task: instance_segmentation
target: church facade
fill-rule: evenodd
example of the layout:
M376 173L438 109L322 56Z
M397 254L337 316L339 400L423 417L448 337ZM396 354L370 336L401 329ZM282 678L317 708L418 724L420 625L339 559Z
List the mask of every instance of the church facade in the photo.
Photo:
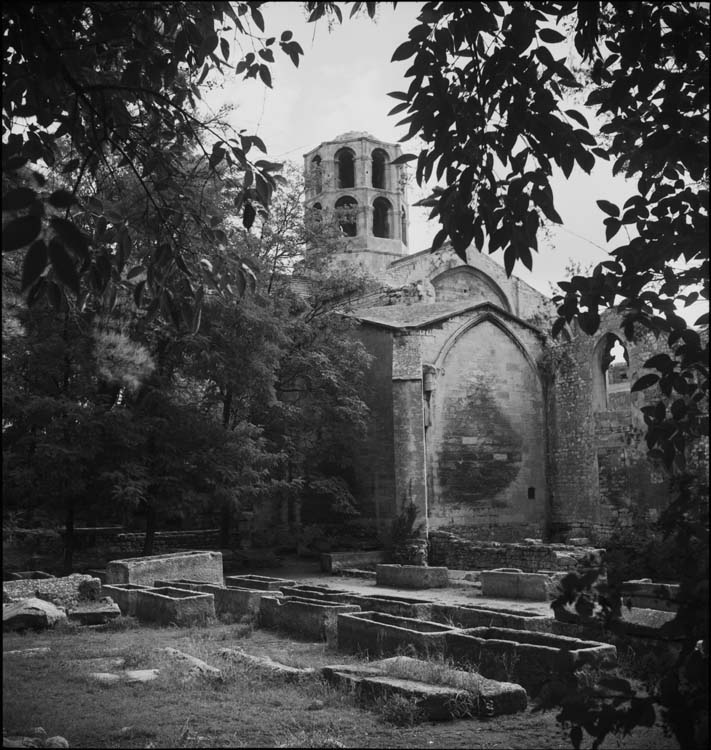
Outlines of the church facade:
M342 251L334 255L332 263L373 276L373 291L352 303L346 313L358 321L357 334L372 357L364 397L371 411L368 436L353 452L356 497L365 516L374 519L382 536L406 504L414 502L429 530L446 530L469 538L508 542L530 537L559 541L592 534L599 539L638 520L654 520L669 501L668 479L647 461L641 408L645 395L629 391L653 350L651 341L642 337L636 345L624 344L617 316L609 312L593 338L572 327L555 343L548 334L556 310L545 296L515 276L509 278L495 261L471 247L465 263L446 245L436 252L411 252L404 168L391 163L401 154L398 145L382 142L365 133L347 133L306 153L307 209L337 212L343 236Z

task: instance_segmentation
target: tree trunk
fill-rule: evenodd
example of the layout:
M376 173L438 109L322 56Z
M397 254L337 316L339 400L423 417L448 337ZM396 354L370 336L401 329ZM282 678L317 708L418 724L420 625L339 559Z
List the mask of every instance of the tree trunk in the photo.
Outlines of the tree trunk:
M223 428L228 429L230 424L231 412L233 397L232 391L229 387L225 393L223 397L223 409L222 420Z
M144 542L143 555L148 556L153 554L153 546L156 528L156 510L153 505L149 505L146 510L146 529Z
M72 499L67 502L65 521L64 546L63 569L64 575L71 575L73 571L74 534L74 503Z
M232 502L231 498L223 501L221 508L220 545L222 549L226 549L230 548L230 543L232 524Z

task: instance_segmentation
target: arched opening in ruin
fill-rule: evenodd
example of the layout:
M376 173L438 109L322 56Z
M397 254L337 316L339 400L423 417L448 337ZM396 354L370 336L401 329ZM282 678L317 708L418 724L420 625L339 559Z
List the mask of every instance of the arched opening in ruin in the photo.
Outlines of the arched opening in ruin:
M336 201L335 205L337 221L342 232L345 236L353 237L357 235L357 202L352 196L343 196Z
M629 357L627 349L619 337L613 333L606 333L598 342L593 352L592 373L592 394L594 411L625 410L630 407L630 386Z
M386 180L386 166L389 160L386 152L381 149L375 149L372 153L371 178L373 188L385 189L387 187Z
M348 148L342 148L335 155L336 170L337 178L337 187L341 189L355 186L355 163L354 152Z
M407 246L408 245L407 230L407 216L404 207L401 210L401 214L400 218L401 222L401 239L403 244Z
M373 234L375 237L386 238L392 237L392 223L391 218L392 210L392 206L388 200L379 196L373 202Z

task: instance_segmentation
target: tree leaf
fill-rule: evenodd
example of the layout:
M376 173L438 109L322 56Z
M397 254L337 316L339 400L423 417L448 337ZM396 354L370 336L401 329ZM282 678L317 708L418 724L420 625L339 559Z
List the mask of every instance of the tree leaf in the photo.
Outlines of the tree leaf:
M392 165L398 165L406 163L418 159L417 155L407 153L403 154L389 163Z
M79 277L74 263L63 245L55 238L50 241L49 248L49 258L53 269L58 279L78 296L79 292Z
M571 109L565 110L565 114L575 120L585 128L590 128L586 119L582 114L575 110Z
M660 378L660 376L656 374L650 373L643 376L636 381L632 386L630 390L633 392L644 390L658 382Z
M36 191L30 188L25 187L21 187L9 191L2 199L3 206L2 207L4 211L10 211L21 210L31 205L37 196Z
M75 224L69 221L59 217L51 217L50 222L52 227L66 245L79 256L84 257L88 256L89 242L89 238L81 232Z
M42 223L40 218L36 216L31 215L12 220L2 228L2 248L3 252L13 251L21 248L32 242L40 232Z
M271 73L266 65L259 65L259 73L260 77L266 86L271 88L272 84Z
M566 37L559 32L553 29L547 28L543 28L538 31L538 35L541 40L547 43L556 43L560 42L565 41Z
M254 220L256 217L256 212L254 208L251 203L245 203L243 211L243 215L242 222L244 227L249 230L253 224Z
M44 241L40 239L33 243L28 250L23 261L21 281L21 291L23 292L29 288L41 275L45 269L48 261L47 247Z
M597 200L596 202L600 209L606 213L610 216L615 217L619 217L620 213L620 210L618 206L606 200Z
M417 51L418 45L410 39L397 47L391 59L391 62L405 60L412 56Z
M61 189L56 191L55 191L49 196L48 200L50 204L57 208L67 208L76 203L77 202L75 196L67 190Z

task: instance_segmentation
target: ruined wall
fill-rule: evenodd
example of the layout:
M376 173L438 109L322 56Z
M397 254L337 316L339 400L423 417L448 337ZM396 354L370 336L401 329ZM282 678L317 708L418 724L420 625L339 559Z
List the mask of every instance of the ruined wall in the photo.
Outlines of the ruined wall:
M515 341L502 323L488 317L460 330L437 361L438 372L436 388L431 398L431 423L427 436L430 475L429 528L473 532L479 537L507 541L543 535L546 510L546 454L543 391L533 362L520 341ZM530 346L536 344L535 335L521 327L519 332L528 336ZM461 320L449 324L461 327Z
M645 427L640 408L648 400L655 400L655 394L633 393L620 386L619 372L614 374L609 385L605 387L598 355L601 341L608 333L619 334L618 317L608 312L596 336L590 337L578 331L571 342L553 347L548 355L550 375L549 424L551 507L550 532L553 538L594 534L604 539L616 528L632 525L641 520L654 521L669 501L668 481L661 470L651 465L646 456ZM636 344L624 343L630 359L626 382L632 383L647 371L641 366L661 345L651 337L641 336Z
M395 514L395 460L393 440L393 352L392 333L383 329L361 326L356 333L373 358L365 379L362 397L370 410L367 435L361 443L354 447L354 466L357 485L354 493L364 516L374 518L382 535Z
M443 566L456 570L489 570L499 568L517 568L525 572L552 571L568 571L575 570L586 556L593 555L593 560L599 560L602 552L586 546L571 546L560 544L522 543L489 543L462 538L450 533L435 530L429 537L429 564L436 566Z
M507 301L510 312L523 319L530 319L534 317L549 318L555 311L554 306L538 291L515 276L507 277L504 268L487 256L473 249L468 252L466 264L456 255L450 246L446 244L434 254L427 250L412 254L393 262L388 271L388 282L395 286L421 282L434 294L431 282L444 272L459 268L474 269L487 276L501 292ZM496 303L498 294L486 297Z

